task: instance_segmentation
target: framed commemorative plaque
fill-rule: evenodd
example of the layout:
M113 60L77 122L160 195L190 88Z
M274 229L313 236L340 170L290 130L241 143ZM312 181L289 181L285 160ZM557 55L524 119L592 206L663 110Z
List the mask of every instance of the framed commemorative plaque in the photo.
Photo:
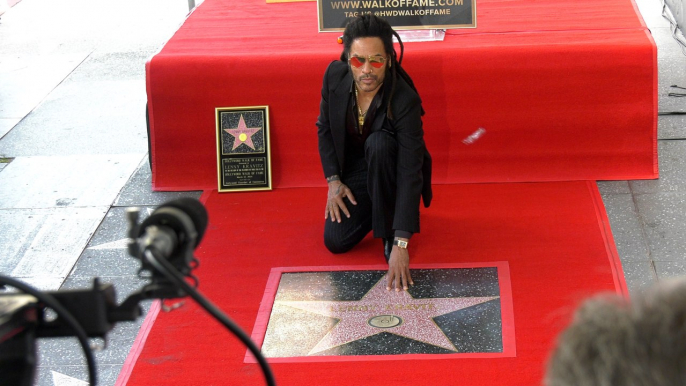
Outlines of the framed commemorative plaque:
M218 185L218 192L271 190L271 164L269 134L269 106L253 106L251 107L224 107L215 109L216 118Z

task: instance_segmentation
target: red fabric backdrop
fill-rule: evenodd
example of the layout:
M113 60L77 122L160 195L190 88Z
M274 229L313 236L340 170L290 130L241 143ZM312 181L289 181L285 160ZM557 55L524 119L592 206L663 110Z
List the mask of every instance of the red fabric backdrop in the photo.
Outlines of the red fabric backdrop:
M657 102L656 47L631 0L521 1L478 0L476 29L448 30L444 42L407 43L404 65L412 76L425 103L425 139L435 160L434 183L622 179L657 178L656 133ZM217 185L214 107L270 105L273 181L275 187L324 186L317 150L315 130L322 75L328 63L338 57L343 46L336 44L337 33L318 33L315 2L265 4L264 0L207 0L194 12L160 52L147 63L147 86L150 111L154 190L214 189ZM487 131L470 146L461 142L480 127Z
M476 29L449 30L443 42L407 43L404 65L413 78L424 101L426 141L434 158L435 200L422 215L422 234L411 244L412 264L470 263L508 261L511 273L517 354L516 358L275 364L273 368L279 385L374 384L392 382L431 384L450 382L472 385L538 385L554 339L582 298L601 290L627 292L602 203L594 183L579 182L518 184L456 184L463 182L494 182L656 178L657 61L655 43L630 0L526 1L478 0ZM248 332L252 331L271 268L295 266L375 265L382 262L380 241L367 239L347 255L332 255L325 250L321 237L325 193L315 134L322 74L328 63L340 55L335 33L317 33L316 6L314 2L265 4L263 0L206 0L147 66L147 84L151 123L154 190L216 189L215 107L270 105L273 186L286 189L257 193L206 194L210 223L198 253L200 289ZM243 362L245 348L195 305L190 304L172 313L160 313L130 377L129 385L172 384L263 384L257 365ZM482 126L486 133L469 145L462 141Z

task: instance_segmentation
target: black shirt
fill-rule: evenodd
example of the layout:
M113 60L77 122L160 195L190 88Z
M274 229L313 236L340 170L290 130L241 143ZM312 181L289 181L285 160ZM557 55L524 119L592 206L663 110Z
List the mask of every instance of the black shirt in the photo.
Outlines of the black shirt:
M378 92L376 93L365 116L362 128L359 127L358 119L359 115L359 110L357 106L357 100L355 92L355 82L353 81L351 86L350 95L346 117L346 130L347 134L346 141L346 156L359 156L364 157L364 144L370 133L377 111L383 100L383 83L379 88Z
M381 106L383 99L384 87L383 83L379 88L379 90L375 95L365 116L362 128L360 128L358 123L359 111L357 105L357 99L355 95L355 84L353 80L351 88L350 95L346 117L346 157L365 158L364 144L369 135L378 110ZM395 237L400 237L410 239L413 233L401 230L395 230Z

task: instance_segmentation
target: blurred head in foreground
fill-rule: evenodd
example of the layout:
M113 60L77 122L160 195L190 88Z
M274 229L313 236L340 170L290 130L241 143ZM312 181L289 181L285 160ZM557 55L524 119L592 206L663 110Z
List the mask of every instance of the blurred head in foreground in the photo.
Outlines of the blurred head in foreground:
M663 282L631 301L617 296L604 295L588 300L577 312L571 325L561 334L557 347L550 360L545 382L546 386L660 386L686 385L686 278Z

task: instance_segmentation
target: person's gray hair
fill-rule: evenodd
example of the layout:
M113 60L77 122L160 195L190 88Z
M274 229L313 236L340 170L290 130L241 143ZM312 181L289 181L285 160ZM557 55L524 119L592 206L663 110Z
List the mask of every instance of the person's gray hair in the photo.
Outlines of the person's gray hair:
M558 346L549 361L545 382L546 386L663 386L686 385L686 279L674 279L659 284L632 301L617 296L601 295L585 302L576 313L573 322L559 337Z

